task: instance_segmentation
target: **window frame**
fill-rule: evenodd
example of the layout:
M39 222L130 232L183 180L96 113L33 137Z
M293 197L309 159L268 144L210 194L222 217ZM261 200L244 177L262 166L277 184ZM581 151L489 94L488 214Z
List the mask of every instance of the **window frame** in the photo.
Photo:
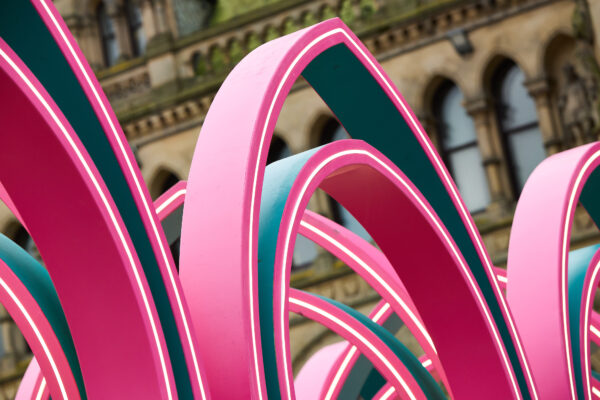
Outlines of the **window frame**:
M141 49L135 34L138 29L141 29L144 34L143 29L143 19L140 14L139 22L134 16L134 12L136 8L141 14L141 8L137 5L131 0L124 0L124 9L127 22L127 26L129 39L131 47L131 53L132 57L139 57L143 55L145 50Z
M100 1L96 9L96 13L98 28L100 36L101 46L103 57L104 66L107 68L111 67L117 64L118 56L112 64L109 59L109 55L108 42L113 41L117 43L117 48L119 48L116 31L115 20L108 14L107 7L104 1ZM113 26L112 32L109 33L105 28L104 17L106 20L106 22L110 22Z
M454 181L456 182L455 171L449 157L454 153L467 149L474 148L480 153L479 146L477 138L477 134L474 127L475 136L473 140L457 146L452 147L445 144L444 137L447 133L444 121L442 117L442 110L445 100L452 89L455 88L462 94L460 87L456 83L446 78L436 89L432 107L436 133L438 137L439 149L440 156L447 167ZM488 178L485 169L485 165L482 157L482 167L484 174L486 186L489 196L490 192ZM490 200L484 208L473 210L469 210L469 214L477 214L485 212L491 201L491 195Z
M526 123L515 127L507 128L504 115L507 107L502 92L504 86L507 78L512 69L516 68L525 76L523 71L517 63L510 59L504 59L496 68L492 80L492 92L496 125L504 153L509 177L509 182L515 201L519 198L522 191L517 174L516 161L515 155L511 148L510 139L513 135L517 135L530 129L535 128L539 128L539 118L536 113L535 122ZM546 151L545 146L542 151Z

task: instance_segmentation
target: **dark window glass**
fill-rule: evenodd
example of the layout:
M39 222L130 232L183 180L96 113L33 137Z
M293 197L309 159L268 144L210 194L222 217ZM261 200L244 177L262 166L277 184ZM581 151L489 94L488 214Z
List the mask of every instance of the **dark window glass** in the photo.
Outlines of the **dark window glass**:
M291 151L287 145L284 140L276 136L274 136L270 145L268 154L267 159L267 165L292 155Z
M104 57L105 65L110 66L116 64L119 56L119 48L116 36L115 29L116 29L114 21L108 14L104 3L100 3L97 10L97 13L99 29L102 42L102 48Z
M535 105L533 100L529 95L524 85L525 76L519 67L513 62L508 61L500 67L494 81L496 83L495 94L497 102L497 113L498 123L505 145L515 193L520 193L528 177L533 170L545 157L545 151L538 123Z
M179 177L172 173L168 173L164 177L159 190L161 195L171 188L180 181Z
M146 45L146 38L143 30L141 9L130 1L126 1L126 8L130 40L132 47L132 55L135 57L142 55L144 53Z
M436 118L438 122L438 129L441 139L442 155L454 179L464 201L469 211L474 212L484 210L489 203L490 197L485 172L477 143L476 133L473 122L462 105L463 96L459 88L450 81L439 89L435 110Z
M37 260L41 262L42 260L38 249L32 238L24 227L20 226L13 236L13 241L26 251Z

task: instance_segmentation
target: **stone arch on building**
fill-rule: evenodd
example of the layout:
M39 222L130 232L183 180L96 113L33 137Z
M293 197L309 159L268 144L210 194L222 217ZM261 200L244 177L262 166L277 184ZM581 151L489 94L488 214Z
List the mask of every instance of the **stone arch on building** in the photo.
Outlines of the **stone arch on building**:
M279 134L275 133L272 137L267 158L267 165L271 163L287 157L292 155L291 149L288 145L286 140Z
M83 0L81 1L74 1L73 3L74 7L73 11L81 15L86 15L95 16L98 5L104 0Z
M439 133L437 127L437 121L434 110L438 95L441 87L450 82L455 84L462 90L459 84L452 78L449 75L436 73L427 79L420 96L421 105L419 115L418 114L419 120L425 131L434 144L438 152L440 149Z
M544 127L540 125L540 114L533 87L536 80L522 66L518 59L499 54L490 59L484 71L483 77L485 97L484 101L490 123L490 130L494 144L499 150L498 155L503 164L503 181L506 198L516 200L533 165L538 163L546 157L546 150L549 133L543 131ZM518 133L529 132L528 147L524 147L518 143L524 137L519 137ZM519 118L523 117L526 112L528 116L521 127ZM511 97L516 93L521 93L520 97ZM515 83L512 77L522 81ZM519 104L512 101L520 100ZM507 86L511 81L513 86Z
M569 90L569 85L567 74L568 69L572 67L577 75L583 79L581 73L583 69L579 61L576 56L576 41L569 33L559 30L553 34L545 44L542 49L540 65L544 67L540 75L543 77L543 86L539 89L544 90L545 107L547 107L552 126L558 145L562 148L566 145L571 145L576 144L572 134L569 129L565 127L566 123L565 118L572 111L565 109L567 94ZM586 84L580 80L578 83Z
M465 93L459 82L446 76L436 75L427 83L423 96L425 106L424 115L421 120L456 184L469 210L473 213L479 213L485 211L491 202L490 189L482 152L486 147L488 138L478 132L473 118L465 106Z
M306 325L305 329L310 330L310 340L306 343L298 350L292 349L292 366L295 376L301 368L312 355L326 345L332 344L341 340L338 336L326 328L313 322Z
M483 94L491 99L493 98L494 94L493 92L495 75L497 74L498 68L500 68L503 63L508 62L513 62L520 67L520 63L511 55L505 53L497 52L488 57L483 64L482 72L480 78L481 82L481 86L483 90Z
M318 147L323 144L321 139L323 132L327 130L334 123L339 124L335 118L331 113L324 112L320 112L314 116L308 125L309 129L308 131L310 136L309 143L310 148Z
M20 229L22 229L22 226L17 219L11 219L7 221L3 227L2 232L8 237L12 239L17 235Z
M150 181L150 193L152 198L155 199L159 197L163 193L174 185L182 179L175 172L170 169L165 167L161 167L154 173L153 177Z
M576 41L572 34L562 29L559 29L552 34L540 47L539 58L539 64L544 68L540 71L540 75L544 75L549 78L552 77L555 67L568 59L572 59L574 55L576 45Z

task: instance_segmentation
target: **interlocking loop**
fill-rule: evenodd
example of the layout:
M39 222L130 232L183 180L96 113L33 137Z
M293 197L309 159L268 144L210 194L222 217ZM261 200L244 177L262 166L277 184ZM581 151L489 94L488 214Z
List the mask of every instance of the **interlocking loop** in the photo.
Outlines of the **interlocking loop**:
M386 398L437 399L447 395L459 399L555 399L600 397L590 363L590 340L600 344L600 317L590 308L600 277L600 254L595 246L570 253L569 240L575 208L579 200L598 224L600 144L592 144L548 158L533 172L521 196L514 219L509 250L508 273L493 266L479 234L444 164L403 98L371 54L339 19L329 20L265 44L246 56L226 78L206 117L192 163L189 181L177 184L153 204L121 128L88 64L50 0L4 2L0 7L0 120L2 124L0 154L0 196L31 234L44 260L45 269L6 238L0 238L0 299L25 336L35 355L18 390L17 399L201 398L205 399ZM265 166L273 130L287 94L302 75L333 111L352 139L335 142ZM330 299L290 288L291 261L297 234L304 235L346 263L383 298L368 317ZM317 352L294 380L290 354L288 312L296 312L322 324L346 340ZM325 190L355 216L377 244L378 248L330 220L305 209L316 188ZM405 323L426 354L418 360L394 335ZM168 246L181 238L180 271L176 270Z

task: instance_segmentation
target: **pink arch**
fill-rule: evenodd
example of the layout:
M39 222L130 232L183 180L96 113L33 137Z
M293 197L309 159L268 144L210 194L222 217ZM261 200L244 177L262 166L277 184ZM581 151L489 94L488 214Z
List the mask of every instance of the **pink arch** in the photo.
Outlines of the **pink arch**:
M287 323L287 291L289 287L289 272L291 265L291 252L303 212L314 190L319 186L346 207L365 227L379 245L411 295L437 347L440 359L447 368L448 380L455 396L479 393L490 398L489 387L495 387L495 395L505 398L515 396L510 379L510 366L501 358L500 343L495 341L489 330L490 320L486 313L486 304L478 298L477 287L469 284L474 279L450 237L422 196L407 178L381 154L362 141L345 140L327 145L316 151L299 172L289 194L281 221L275 259L274 291L275 339L280 379L287 376L290 381L289 343L286 331ZM464 352L463 339L477 344L478 352ZM465 364L486 367L475 371L471 368L468 380L462 378ZM451 320L438 318L453 309L463 311ZM369 192L378 195L362 196L354 191L354 187L369 188ZM445 301L441 304L428 295L432 290ZM461 340L456 340L458 335L447 335L454 329L461 329ZM408 265L429 265L428 269L415 268ZM436 276L437 285L429 279L432 274ZM482 376L474 377L478 370Z
M394 356L390 356L390 352L386 345L382 344L371 332L335 307L309 294L292 289L292 297L290 297L290 311L299 313L322 324L349 339L353 343L350 347L354 347L358 337L338 322L340 321L356 332L357 329L367 340L363 340L356 349L365 350L365 346L369 346L365 353L384 374L389 378L392 371L382 363L381 358L375 357L372 350L373 346L379 353L385 353L386 360L395 360L393 364L405 381L410 382L402 386L401 393L406 393L406 387L410 391L409 398L423 398L421 390L410 374ZM305 366L296 380L296 389L300 391L299 398L316 398L325 388L328 376L342 351L346 349L346 343L340 343L323 349L312 358ZM180 181L158 198L155 202L155 206L161 221L177 208L184 204L186 193L186 181ZM392 312L390 306L382 301L372 312L374 322L387 319ZM305 229L318 227L329 233L333 225L324 225L306 212L303 219ZM383 255L378 256L379 251L365 242L370 247L375 251L367 250L378 258L379 262L387 261ZM398 281L396 275L385 275L388 279ZM323 237L314 237L316 243L323 243ZM406 302L407 296L402 286L402 295ZM384 273L389 274L394 272L387 269ZM391 380L399 383L392 374ZM353 234L348 231L343 234ZM409 307L414 307L411 302Z
M576 398L576 390L573 372L574 360L571 350L568 314L567 271L570 236L575 209L585 182L593 170L600 166L600 144L595 143L569 150L546 159L536 168L529 178L518 203L511 232L508 259L508 276L507 297L525 347L535 380L542 398ZM530 295L535 288L544 288L535 292L535 296Z
M324 347L320 349L307 361L299 372L295 379L294 384L296 392L296 398L299 400L312 400L320 398L320 394L325 385L328 374L333 367L340 355L346 350L347 341L342 341Z
M386 379L393 384L397 393L401 393L403 397L414 400L419 399L426 399L425 395L410 373L403 364L387 346L373 332L326 301L306 292L290 289L289 304L289 310L300 314L318 322L329 328L354 344L375 366Z
M306 209L298 232L325 248L367 277L368 282L374 282L374 275L369 275L357 260L340 249L347 247L356 251L349 253L354 256L361 254L360 262L373 265L376 271L384 271L383 279L393 281L400 297L405 306L398 307L401 319L414 320L418 318L415 308L386 258L374 247L343 227ZM337 398L339 391L358 355L358 349L353 344L341 343L333 347L324 349L308 361L295 381L296 395L300 398L322 398L328 393L327 398ZM160 221L165 218L176 209L184 204L186 193L186 181L180 181L157 199L155 205ZM370 314L370 318L375 322L381 324L391 315L392 309L387 302L381 301ZM428 348L425 335L416 335L424 348ZM434 371L433 364L428 362L429 358L424 358L427 370ZM415 331L422 332L425 328L416 328L414 321L411 325Z
M50 396L50 391L37 361L34 357L30 363L19 386L15 399L16 400L48 400Z
M37 380L33 378L36 369L43 371L49 388L55 398L60 399L80 399L79 391L69 364L60 344L50 324L36 301L27 289L13 272L7 264L0 260L0 302L7 310L17 325L27 341L37 359L32 367L33 372L28 375L25 382L28 387L33 387Z
M126 230L109 193L93 163L67 121L42 86L10 48L0 38L0 84L3 89L0 112L4 133L0 159L0 179L39 248L63 306L79 359L88 396L92 398L111 398L130 395L150 398L177 398L173 391L174 381L162 331L144 275ZM31 151L33 141L41 151ZM135 351L136 358L126 356ZM108 341L112 346L99 346ZM78 241L85 237L85 246ZM53 196L46 196L50 189Z
M160 226L149 192L145 184L132 151L117 119L94 73L62 18L50 0L31 0L34 6L60 49L86 95L104 130L127 182L152 246L171 306L179 334L189 373L191 385L195 398L208 399L209 395L203 364L199 358L197 340L193 333L189 312L178 277L172 272L174 263L163 231ZM171 391L172 384L166 384L170 396L176 396L175 390Z
M202 352L207 361L207 375L216 396L234 395L245 398L253 396L263 398L265 394L256 294L256 259L258 219L262 184L267 151L279 111L288 92L306 65L319 54L336 44L343 44L360 60L407 121L435 167L458 208L490 277L494 277L492 267L476 229L438 155L393 85L356 37L338 20L334 19L297 32L261 46L240 62L224 82L208 113L197 145L188 183L188 201L185 208L182 233L181 264L182 283L196 326ZM510 396L520 397L514 373L494 322L490 320L488 327L498 342L500 353L512 387ZM523 363L524 357L514 326L494 279L493 286ZM218 320L220 315L234 315L239 318L239 334L232 334L227 322ZM235 361L219 356L226 350L235 352L238 356ZM229 383L232 378L239 383L233 394ZM209 321L213 325L210 331L198 328ZM231 372L227 379L220 374L224 370ZM445 370L450 382L450 371ZM216 306L214 299L220 300Z
M413 334L427 356L432 360L436 370L447 387L449 386L439 360L433 343L423 324L413 303L390 263L380 251L362 238L340 225L307 209L300 222L299 233L310 239L330 252L349 266L383 297L383 299L391 305L393 310L407 326ZM336 380L337 384L323 393L328 398L337 398L343 380ZM355 362L344 364L347 370L344 374L345 377ZM342 358L346 357L352 346L350 344ZM332 374L332 378L337 374ZM329 383L334 384L333 380Z

